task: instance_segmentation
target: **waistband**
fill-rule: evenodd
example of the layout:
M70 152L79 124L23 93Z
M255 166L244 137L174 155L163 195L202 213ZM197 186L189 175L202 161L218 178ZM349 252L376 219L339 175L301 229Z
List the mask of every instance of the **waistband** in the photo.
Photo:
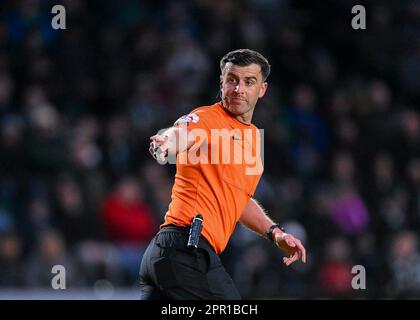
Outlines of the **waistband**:
M178 226L173 224L169 224L164 226L163 226L158 233L169 232L176 232L181 233L188 239L190 227L188 226ZM209 250L213 253L216 254L214 249L213 248L204 236L201 233L198 245L199 248L203 248L204 249Z

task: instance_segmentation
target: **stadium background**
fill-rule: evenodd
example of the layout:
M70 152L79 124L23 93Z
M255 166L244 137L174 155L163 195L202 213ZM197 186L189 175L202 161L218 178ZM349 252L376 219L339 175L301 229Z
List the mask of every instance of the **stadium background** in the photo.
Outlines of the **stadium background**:
M97 298L137 298L137 274L142 252L161 222L170 198L174 167L157 165L148 154L148 137L197 106L217 101L219 60L227 51L238 48L252 48L266 55L272 64L268 93L257 105L254 123L265 130L265 172L255 196L275 219L306 242L309 263L286 268L281 263L281 254L266 240L238 226L222 259L245 299L317 298L395 298L420 297L420 257L418 249L420 217L420 1L308 1L274 0L221 1L207 0L183 1L74 1L21 0L0 2L0 295L1 299L78 297ZM57 264L66 266L66 292L51 289L51 266ZM367 12L367 30L353 30L351 8L357 4L365 5ZM66 9L66 30L52 30L51 7L61 3ZM366 267L366 290L353 290L351 269L355 264Z

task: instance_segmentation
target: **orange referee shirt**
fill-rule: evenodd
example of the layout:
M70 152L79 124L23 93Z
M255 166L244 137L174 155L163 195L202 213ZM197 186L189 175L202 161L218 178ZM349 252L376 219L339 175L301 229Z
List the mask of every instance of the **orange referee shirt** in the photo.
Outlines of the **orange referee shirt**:
M201 214L203 218L203 225L202 234L214 248L215 252L219 254L225 249L231 235L242 213L255 191L263 170L262 162L260 154L261 148L261 139L259 131L254 124L246 125L234 118L219 102L213 105L201 107L194 110L188 115L182 117L175 122L174 126L186 126L188 131L193 130L196 136L196 143L188 150L177 155L177 170L172 191L172 199L165 217L165 221L161 226L172 224L183 226L189 226L196 214Z

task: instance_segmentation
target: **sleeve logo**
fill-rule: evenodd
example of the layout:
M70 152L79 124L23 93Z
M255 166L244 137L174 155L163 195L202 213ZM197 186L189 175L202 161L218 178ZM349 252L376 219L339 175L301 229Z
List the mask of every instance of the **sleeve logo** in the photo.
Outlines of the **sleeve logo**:
M189 123L197 123L199 120L199 116L196 114L192 114L185 115L179 118L174 124L174 126L188 126Z

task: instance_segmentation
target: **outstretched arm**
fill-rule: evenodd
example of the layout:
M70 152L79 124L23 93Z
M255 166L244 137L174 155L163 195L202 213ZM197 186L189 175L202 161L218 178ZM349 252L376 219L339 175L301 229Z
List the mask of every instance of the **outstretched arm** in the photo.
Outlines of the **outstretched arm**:
M251 198L248 204L244 210L241 217L240 222L248 228L261 235L266 236L266 234L269 229L274 223L266 213L259 203L255 199ZM273 229L273 237L275 244L289 255L289 257L284 257L283 261L287 266L300 259L306 264L306 251L300 241L290 234L284 232L278 228Z
M189 131L184 127L171 127L149 138L151 141L149 151L154 158L159 162L164 162L166 157L171 156L175 156L179 153L184 151L190 148L194 144L195 140L193 133Z

